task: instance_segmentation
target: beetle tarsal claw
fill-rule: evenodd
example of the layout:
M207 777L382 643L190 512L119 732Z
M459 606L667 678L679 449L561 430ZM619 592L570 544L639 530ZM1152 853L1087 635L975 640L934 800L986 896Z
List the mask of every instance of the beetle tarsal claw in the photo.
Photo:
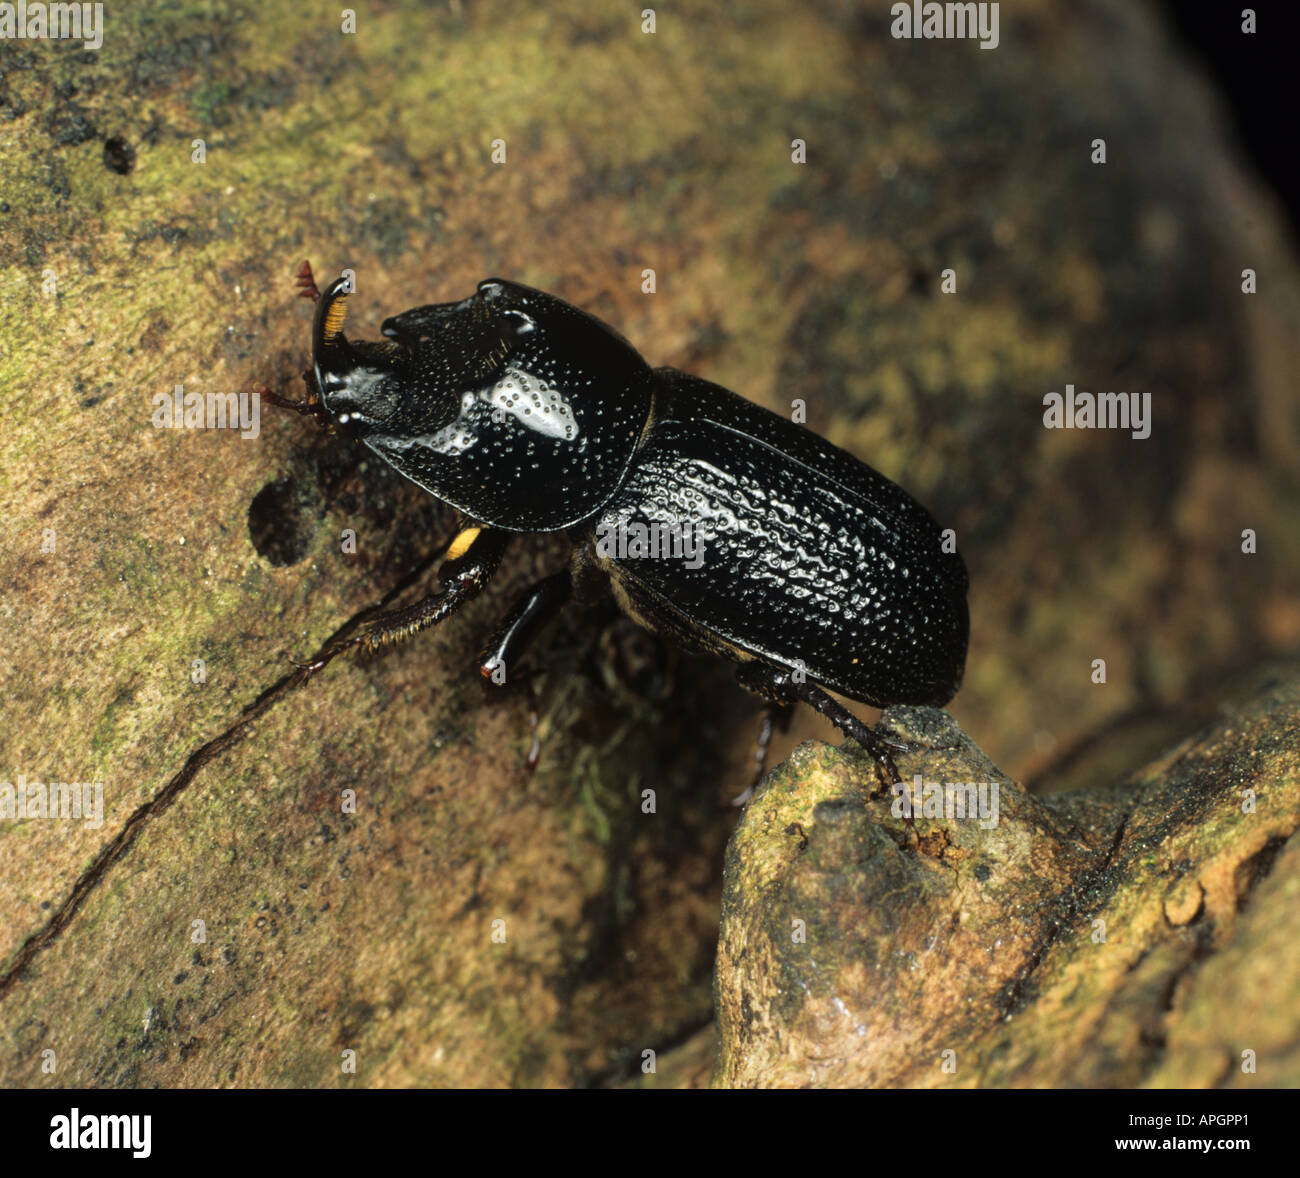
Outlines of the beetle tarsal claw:
M329 656L322 656L305 663L292 659L292 665L298 670L300 683L306 683L329 662Z

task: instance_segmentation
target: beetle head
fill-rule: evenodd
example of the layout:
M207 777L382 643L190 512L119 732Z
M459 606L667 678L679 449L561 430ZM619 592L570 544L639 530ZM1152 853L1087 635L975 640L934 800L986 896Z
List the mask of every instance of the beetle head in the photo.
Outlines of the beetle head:
M319 401L330 418L362 437L371 429L382 425L392 416L400 379L401 349L391 344L349 340L343 333L347 299L352 292L350 278L340 277L328 286L317 303L312 336L312 376Z
M342 332L344 298L350 293L347 279L338 279L326 291L318 304L313 337L313 373L325 410L407 477L479 521L518 531L548 531L566 527L594 513L619 487L650 411L651 370L627 341L599 320L549 294L503 280L485 280L468 300L416 308L383 321L384 342L348 341Z

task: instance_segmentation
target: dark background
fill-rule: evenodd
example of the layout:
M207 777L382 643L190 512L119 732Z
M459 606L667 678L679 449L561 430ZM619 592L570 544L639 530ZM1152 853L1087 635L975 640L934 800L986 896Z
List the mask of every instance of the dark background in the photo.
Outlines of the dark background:
M1297 4L1292 0L1268 0L1248 5L1230 0L1163 0L1162 8L1184 50L1204 66L1229 107L1242 149L1281 199L1294 237L1300 205L1300 177L1295 158L1297 140L1294 96L1289 96L1286 87L1296 66ZM1253 36L1240 36L1243 9L1248 6L1256 11L1258 32Z

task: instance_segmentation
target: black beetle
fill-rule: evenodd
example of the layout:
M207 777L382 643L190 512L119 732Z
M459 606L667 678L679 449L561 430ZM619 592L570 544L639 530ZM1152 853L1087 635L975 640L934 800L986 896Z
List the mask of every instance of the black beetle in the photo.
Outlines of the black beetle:
M320 296L306 264L298 282L316 302L308 402L275 401L344 426L406 477L461 512L465 520L438 573L443 588L414 605L381 616L304 667L307 676L350 647L374 648L441 622L486 587L512 534L567 531L575 541L572 566L535 584L508 616L486 650L480 672L513 666L537 626L567 600L576 576L605 573L621 608L643 627L737 662L740 683L769 703L759 753L760 771L774 711L807 702L867 749L893 782L899 780L889 752L905 747L875 734L824 689L879 707L895 704L944 705L960 687L968 642L967 571L931 515L898 485L814 433L705 380L668 368L652 369L621 334L551 294L499 279L484 280L468 300L415 308L382 322L383 342L351 341L341 331L350 281L340 277Z

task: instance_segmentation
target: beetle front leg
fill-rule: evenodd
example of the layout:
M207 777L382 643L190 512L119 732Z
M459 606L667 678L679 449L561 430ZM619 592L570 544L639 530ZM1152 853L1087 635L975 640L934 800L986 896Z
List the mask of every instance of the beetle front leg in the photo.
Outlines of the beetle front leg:
M463 529L453 541L438 574L443 589L410 606L379 615L358 633L326 649L312 662L301 665L304 681L322 669L339 654L360 648L372 652L387 644L407 638L422 630L440 623L483 590L496 570L509 539L509 533L475 526Z

